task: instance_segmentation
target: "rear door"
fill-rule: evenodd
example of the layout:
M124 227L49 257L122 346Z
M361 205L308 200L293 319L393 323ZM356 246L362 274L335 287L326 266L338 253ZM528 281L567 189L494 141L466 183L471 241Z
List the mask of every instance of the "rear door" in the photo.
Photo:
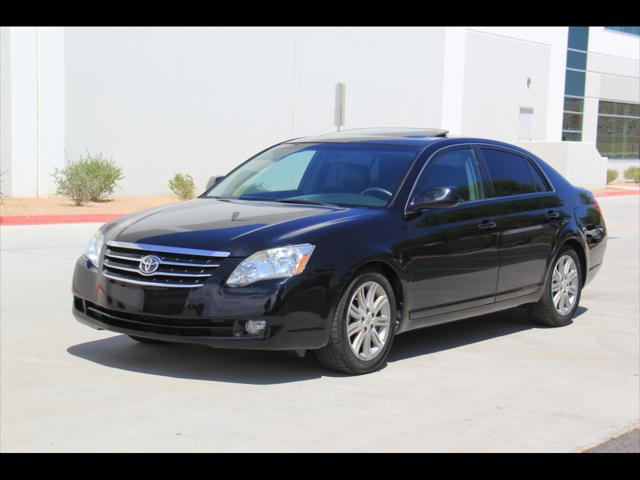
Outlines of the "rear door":
M491 182L494 212L499 233L499 266L496 296L496 301L506 300L534 292L543 282L554 244L554 240L565 219L561 207L560 199L547 179L531 159L517 151L495 146L482 146L477 147Z

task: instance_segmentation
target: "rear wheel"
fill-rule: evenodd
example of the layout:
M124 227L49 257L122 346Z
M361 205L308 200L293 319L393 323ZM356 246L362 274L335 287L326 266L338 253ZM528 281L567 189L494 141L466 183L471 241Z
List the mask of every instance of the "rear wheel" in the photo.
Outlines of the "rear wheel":
M528 310L531 317L539 324L555 327L569 325L578 306L581 294L582 276L580 261L575 251L570 246L561 251L554 262L551 273L545 284L543 296L538 303L529 305Z
M348 285L339 302L330 329L329 342L324 348L314 351L321 364L330 369L350 374L362 374L374 371L383 365L387 357L393 340L396 315L396 302L392 286L384 275L377 272L367 272L359 275Z
M156 344L169 344L172 342L161 341L163 340L158 340L150 338L140 337L131 335L127 335L131 338L136 341L141 343Z

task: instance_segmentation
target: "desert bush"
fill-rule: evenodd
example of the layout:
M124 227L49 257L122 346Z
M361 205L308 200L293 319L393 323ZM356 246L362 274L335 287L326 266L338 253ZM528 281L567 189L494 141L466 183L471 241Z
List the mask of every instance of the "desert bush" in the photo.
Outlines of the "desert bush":
M55 169L53 175L57 188L57 193L71 198L77 206L89 201L99 201L105 196L113 193L118 181L124 178L121 167L119 167L111 160L104 158L101 153L93 155L88 152L86 156L81 156L79 160L70 164L62 170Z
M628 168L624 171L624 178L630 180L634 181L636 183L640 183L640 167L633 166Z
M607 183L610 183L616 180L618 176L618 171L614 169L608 169L607 172Z
M102 153L95 155L91 155L88 151L86 157L80 157L80 162L86 162L90 174L93 179L90 200L93 201L99 201L105 196L112 194L116 186L118 181L124 178L122 168L117 166L113 161L103 157Z
M169 180L169 186L172 191L182 200L187 200L191 199L195 197L195 184L193 179L190 175L177 173L174 178Z

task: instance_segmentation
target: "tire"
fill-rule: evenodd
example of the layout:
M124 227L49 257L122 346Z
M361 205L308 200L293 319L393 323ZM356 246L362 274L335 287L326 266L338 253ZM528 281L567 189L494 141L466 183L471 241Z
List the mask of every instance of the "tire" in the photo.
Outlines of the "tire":
M530 316L536 323L546 326L555 327L565 326L572 323L572 318L579 304L583 281L583 274L579 258L574 249L570 247L565 247L555 258L544 286L544 292L538 303L527 305L527 309ZM565 291L569 293L569 299L570 305L564 304L560 300L560 307L565 307L559 309L554 301L553 290L559 287L553 284L556 277L556 269L562 270L560 263L565 262L567 257L571 259L572 264L575 268L575 283L572 276L572 281L567 282L568 277L564 276L565 283L569 287L563 287L561 281L559 285L560 292ZM571 299L571 292L575 286L575 293L572 301Z
M128 335L130 338L140 343L155 344L169 344L172 342L168 342L160 340L149 338L135 336L131 335Z
M392 286L385 276L375 271L368 271L360 274L350 282L339 300L334 317L330 325L330 331L328 345L314 352L320 363L331 370L354 375L369 373L379 369L385 362L392 345L395 332L397 313L396 301ZM361 306L359 299L365 299L373 287L372 305L378 309L367 309L366 302ZM359 334L363 336L358 355L352 346ZM348 314L349 308L354 305L352 312L365 312L358 322L354 316ZM347 323L353 328L351 335L347 335ZM385 316L388 316L388 326L384 329ZM382 298L383 294L387 299L386 305ZM373 356L369 359L361 357ZM359 291L363 296L358 296ZM369 348L367 353L367 344Z

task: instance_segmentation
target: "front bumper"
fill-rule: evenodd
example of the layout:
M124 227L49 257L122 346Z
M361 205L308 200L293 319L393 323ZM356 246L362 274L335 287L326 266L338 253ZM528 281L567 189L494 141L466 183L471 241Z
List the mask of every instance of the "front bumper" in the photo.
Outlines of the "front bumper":
M319 349L328 342L328 324L333 315L324 282L312 272L286 281L264 281L247 287L231 288L223 286L222 280L237 263L233 261L226 262L226 268L220 268L204 287L193 289L174 289L166 287L145 287L107 279L83 256L76 263L73 280L73 314L78 321L93 328L178 343L194 343L219 348L274 350ZM248 320L266 320L267 328L259 335L247 335L243 324Z

